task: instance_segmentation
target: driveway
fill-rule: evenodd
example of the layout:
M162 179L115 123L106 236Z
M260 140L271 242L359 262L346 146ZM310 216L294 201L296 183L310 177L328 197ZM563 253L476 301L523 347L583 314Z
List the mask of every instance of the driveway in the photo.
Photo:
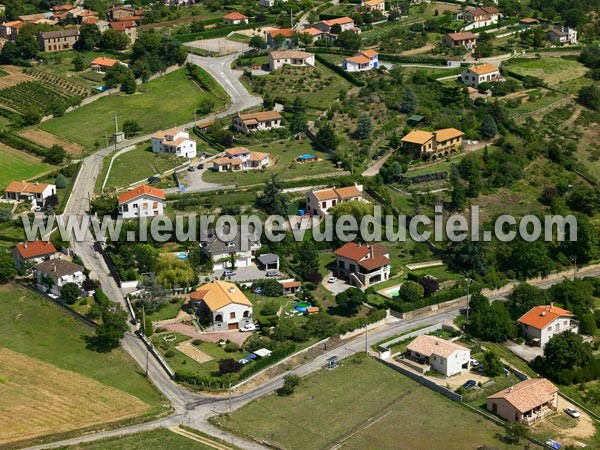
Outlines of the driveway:
M208 158L196 161L190 165L196 168L200 161L204 164L205 169L198 169L192 172L186 170L178 172L180 183L184 185L186 193L201 192L223 189L231 189L236 187L233 185L224 185L217 183L210 183L203 180L203 176L206 171L211 169L206 168L207 162L209 166L211 166L210 162L217 157L221 156L223 153L219 153ZM180 192L178 187L176 188L171 188L165 189L166 194L172 194Z
M231 281L235 282L255 280L260 279L266 279L266 271L261 270L254 265L253 266L247 267L237 268L235 269L236 275L231 277ZM216 270L212 275L219 278L224 274L224 270Z
M338 279L333 283L329 283L328 281L332 274L330 271L323 279L322 284L327 290L331 292L334 296L349 289L354 286L347 283L343 280Z

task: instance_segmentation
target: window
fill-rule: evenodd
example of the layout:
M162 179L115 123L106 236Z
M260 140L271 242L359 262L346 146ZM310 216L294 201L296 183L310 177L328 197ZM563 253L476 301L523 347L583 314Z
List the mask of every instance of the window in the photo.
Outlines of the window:
M153 209L157 209L158 207L158 202L153 202Z
M231 312L230 315L230 319L235 319L236 317L236 316L235 312Z

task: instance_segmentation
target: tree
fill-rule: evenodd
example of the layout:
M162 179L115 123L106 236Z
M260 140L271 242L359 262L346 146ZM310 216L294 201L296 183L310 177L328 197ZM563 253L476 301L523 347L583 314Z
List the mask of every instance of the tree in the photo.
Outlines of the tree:
M406 114L412 114L418 106L418 102L414 91L408 86L403 89L401 102L400 107L400 111Z
M288 396L293 394L295 388L300 384L301 380L300 376L293 374L289 374L284 376L284 382L282 387L277 390L277 395L282 396Z
M345 49L352 50L358 50L362 43L362 38L357 34L351 31L342 31L338 36L335 42L335 45L339 46Z
M590 84L592 85L585 86L580 89L578 95L578 101L583 105L587 107L596 111L600 111L600 88L595 84Z
M307 321L305 328L310 335L323 339L334 335L338 332L338 328L336 320L328 314L320 310L318 313L309 315Z
M370 203L364 202L342 202L337 206L329 210L333 217L333 223L337 223L338 220L343 216L350 216L354 217L359 225L362 219L366 216L374 214L374 205Z
M581 317L580 328L581 333L589 335L594 336L597 330L597 327L594 314L592 313L586 313Z
M507 306L512 318L515 320L519 318L531 309L536 306L548 304L550 300L549 292L526 283L521 283L514 288L507 303Z
M480 128L480 132L481 136L485 139L492 139L498 133L498 129L496 124L494 120L490 114L486 114L484 118Z
M68 181L66 177L62 174L59 174L56 178L55 180L55 184L58 190L59 189L65 189L68 185Z
M549 377L554 377L563 369L571 369L575 367L582 367L588 364L592 358L592 349L590 344L584 342L582 336L566 330L565 332L554 335L548 342L544 348L544 366Z
M471 309L470 321L467 326L467 331L473 336L485 340L493 342L502 342L510 338L515 336L515 326L513 321L503 302L495 301L490 305L489 300L481 294L477 293L471 297L470 305Z
M449 250L450 250L450 255L454 263L463 271L471 273L484 274L487 268L485 262L486 248L484 243L480 241L474 241L470 239L463 240L465 241L453 243Z
M121 85L126 80L134 77L132 71L126 66L122 64L116 64L108 69L104 77L104 84L109 88L114 88Z
M120 88L121 92L123 92L127 94L131 94L135 93L137 88L137 84L135 79L133 75L126 77L123 81Z
M332 127L327 123L321 126L316 136L318 141L324 146L330 150L335 151L338 145L338 139Z
M519 443L521 439L525 438L528 434L528 429L525 425L516 423L511 423L507 422L505 430L505 437L507 441L517 444Z
M77 300L80 297L81 291L80 287L75 283L67 283L61 287L60 294L61 292L61 297L65 302L65 303L69 305L73 305Z
M413 281L408 280L403 283L399 289L398 294L399 299L403 301L410 302L414 302L419 300L423 298L424 294L424 289L422 285L418 283Z
M308 118L306 114L306 107L304 103L301 98L297 96L289 107L286 104L285 111L291 113L292 117L291 116L289 128L292 133L297 133L302 132L306 130L306 125Z
M504 367L500 359L494 352L490 351L486 351L483 356L483 362L485 369L486 375L489 377L494 377L502 374Z
M158 257L156 265L156 275L158 283L162 286L169 289L180 287L185 287L192 286L195 282L196 279L194 271L187 261L183 261L171 254L163 254Z
M256 51L259 51L266 48L268 46L267 45L264 39L259 35L253 35L248 44L248 45Z
M167 301L169 297L168 291L159 283L155 274L153 273L148 273L142 277L142 286L144 293L144 295L140 303L143 308L145 314L151 314L161 308Z
M75 71L83 71L85 68L85 62L81 55L77 54L73 59L72 61L74 68Z
M473 198L478 196L482 187L482 181L481 181L483 169L483 160L477 155L473 154L469 154L462 158L458 165L458 169L461 176L468 184L466 193L467 197Z
M90 51L97 47L101 39L101 33L97 26L94 24L85 23L80 26L78 39L74 45L74 49L80 51Z
M319 256L313 241L309 239L305 239L301 243L297 245L294 258L297 264L295 267L295 271L302 280L307 281L312 281L316 279L317 283L319 280Z
M117 348L126 331L128 330L127 319L127 313L117 304L113 303L102 311L102 322L96 330L96 335L89 340L90 346L97 351L105 352Z
M279 215L283 217L287 216L289 202L288 201L288 197L282 193L282 183L277 179L276 175L272 175L270 180L268 180L262 194L257 196L256 204L258 208L262 209L265 213L273 215Z
M357 123L357 127L354 134L357 139L364 140L368 139L371 135L373 130L373 126L372 121L370 116L367 112L363 112L359 117Z
M353 314L357 313L361 306L367 299L367 295L361 290L357 288L351 288L343 292L337 294L335 298L337 304L341 307L348 311L349 314Z
M228 358L219 360L219 371L222 375L239 372L242 368L242 364L235 360L231 358Z
M424 297L428 297L439 291L440 287L438 282L436 278L430 275L425 275L419 280L419 284L424 287Z
M123 126L123 131L127 137L135 136L136 134L142 130L142 128L136 120L133 120L129 119L124 121Z
M12 280L16 277L17 273L12 255L9 253L4 253L0 258L0 283L5 284Z
M201 21L193 21L190 25L190 33L199 33L205 31L205 27L203 22Z
M98 43L98 47L104 50L113 51L121 51L126 49L130 42L128 36L124 32L120 31L113 30L112 28L108 28L102 35Z
M594 288L591 282L587 279L578 279L572 280L566 279L560 283L553 285L550 289L550 293L554 302L560 303L565 309L572 311L576 315L581 317L592 309L594 302L593 298Z
M51 163L56 165L61 164L64 160L66 156L66 151L60 146L55 144L48 149L46 153L46 160Z
M107 194L102 194L97 196L90 202L90 206L91 212L96 214L101 217L106 216L111 216L116 215L118 208L118 203L117 198L111 195Z

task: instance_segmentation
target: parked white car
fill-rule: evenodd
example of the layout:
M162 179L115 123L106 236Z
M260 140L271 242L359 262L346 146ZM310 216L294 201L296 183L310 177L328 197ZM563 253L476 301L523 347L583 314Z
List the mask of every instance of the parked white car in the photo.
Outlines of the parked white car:
M240 328L240 331L245 332L252 332L257 330L257 328L255 324L250 323Z
M237 275L236 274L236 272L231 270L225 270L224 272L224 276L228 277L233 276Z
M338 280L337 277L331 277L328 279L328 283L332 284L336 282Z
M565 407L565 412L570 416L574 418L580 418L580 414L575 408L571 407L567 407L566 409Z

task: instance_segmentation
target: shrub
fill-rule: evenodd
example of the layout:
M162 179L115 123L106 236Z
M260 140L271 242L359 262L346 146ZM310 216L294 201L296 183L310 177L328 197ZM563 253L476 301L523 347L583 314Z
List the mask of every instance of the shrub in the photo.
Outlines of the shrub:
M235 343L231 342L228 342L224 347L224 351L228 353L231 353L239 351L240 347Z
M165 352L165 357L169 358L173 358L175 355L175 351L171 349L170 349Z
M65 189L68 185L68 181L66 177L61 173L56 177L55 184L58 189Z
M201 345L203 341L199 339L196 339L192 341L192 344L195 346L199 346Z
M282 396L288 396L294 393L294 388L298 386L301 382L301 378L297 375L289 374L284 377L284 383L281 388L277 390L277 395Z

